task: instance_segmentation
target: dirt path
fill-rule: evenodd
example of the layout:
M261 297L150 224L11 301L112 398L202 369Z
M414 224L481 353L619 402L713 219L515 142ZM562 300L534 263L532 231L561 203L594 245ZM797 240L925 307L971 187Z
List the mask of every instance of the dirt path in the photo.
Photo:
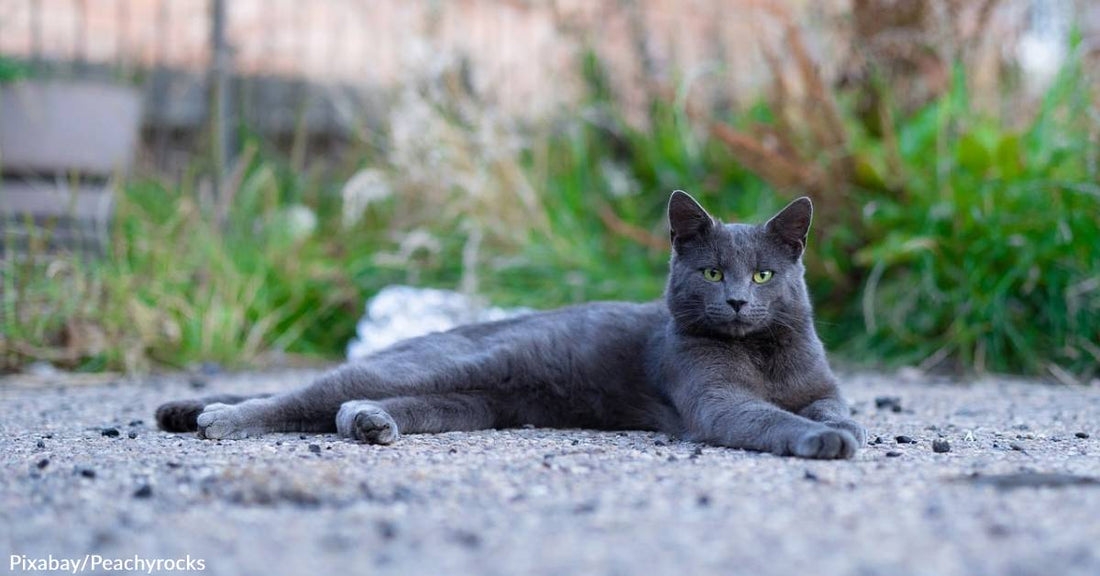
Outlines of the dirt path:
M0 390L0 559L11 570L11 560L86 557L199 560L211 574L561 574L670 574L957 575L1100 574L1100 485L1087 483L1100 474L1100 391L994 380L964 386L866 374L849 376L846 391L874 439L853 462L809 462L673 441L661 434L526 429L405 437L391 448L355 445L331 436L283 435L221 443L155 431L151 411L162 400L218 391L275 390L309 380L310 373L246 374L213 378L200 391L182 377L109 385L31 390L10 379ZM934 453L935 439L948 440L950 452Z

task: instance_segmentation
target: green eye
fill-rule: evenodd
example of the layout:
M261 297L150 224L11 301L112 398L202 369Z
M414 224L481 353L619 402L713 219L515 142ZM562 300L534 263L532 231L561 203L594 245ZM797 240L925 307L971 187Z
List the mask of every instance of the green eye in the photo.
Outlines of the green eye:
M707 281L714 282L719 282L723 280L723 275L722 271L716 268L707 268L702 271L704 277Z
M752 279L754 283L761 284L768 282L773 276L773 271L767 270L758 271L753 274Z

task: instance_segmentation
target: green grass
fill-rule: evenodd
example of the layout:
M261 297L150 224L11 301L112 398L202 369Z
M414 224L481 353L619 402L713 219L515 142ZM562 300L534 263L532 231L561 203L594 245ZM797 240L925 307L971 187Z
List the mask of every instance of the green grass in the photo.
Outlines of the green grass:
M99 260L6 261L3 265L3 337L0 358L9 370L40 357L77 368L142 370L158 365L182 367L206 360L246 367L272 351L328 357L340 356L367 297L388 283L407 282L453 288L474 277L479 291L498 304L547 308L594 299L642 300L660 297L668 258L663 214L669 190L685 188L727 221L760 221L802 190L776 189L738 164L730 150L698 129L676 103L656 102L646 129L625 123L595 61L587 61L591 95L578 114L526 130L521 148L488 160L468 126L477 122L447 109L437 119L449 139L439 144L453 164L426 180L395 160L366 155L346 172L319 177L297 173L271 153L252 162L220 222L217 207L204 205L191 177L175 184L152 179L129 181L117 193L117 215L108 257ZM973 108L960 69L952 92L909 117L895 118L896 145L849 122L850 151L858 166L852 181L821 193L832 216L816 223L807 257L810 287L817 303L819 328L829 347L858 362L921 363L954 368L1095 377L1100 360L1100 189L1097 182L1096 106L1077 60L1072 60L1030 116L999 118ZM354 169L369 166L386 175L393 194L371 205L358 225L344 227L339 189ZM763 104L728 121L743 128L775 121ZM313 232L292 233L293 209L307 205L318 218ZM534 204L520 207L522 186L534 192Z

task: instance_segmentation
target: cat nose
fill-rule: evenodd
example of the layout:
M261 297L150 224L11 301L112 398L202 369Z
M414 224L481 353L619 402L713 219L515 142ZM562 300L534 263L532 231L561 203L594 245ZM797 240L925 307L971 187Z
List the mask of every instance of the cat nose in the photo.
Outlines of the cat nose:
M727 302L734 310L735 312L739 312L742 307L748 302L740 299L728 299Z

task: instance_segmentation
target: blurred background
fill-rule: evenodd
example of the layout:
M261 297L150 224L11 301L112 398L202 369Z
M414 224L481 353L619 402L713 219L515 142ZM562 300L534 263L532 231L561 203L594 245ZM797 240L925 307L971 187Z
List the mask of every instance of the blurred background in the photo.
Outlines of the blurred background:
M860 365L914 365L928 371L1028 373L1064 383L1091 383L1100 373L1100 118L1096 77L1100 66L1100 2L1064 0L0 0L0 297L0 370L17 371L41 363L72 370L136 372L210 364L237 367L341 357L367 299L391 283L449 288L501 305L548 308L594 299L650 300L661 295L669 255L664 210L670 190L685 188L726 221L758 221L798 195L812 195L817 210L806 264L822 337L839 360Z

